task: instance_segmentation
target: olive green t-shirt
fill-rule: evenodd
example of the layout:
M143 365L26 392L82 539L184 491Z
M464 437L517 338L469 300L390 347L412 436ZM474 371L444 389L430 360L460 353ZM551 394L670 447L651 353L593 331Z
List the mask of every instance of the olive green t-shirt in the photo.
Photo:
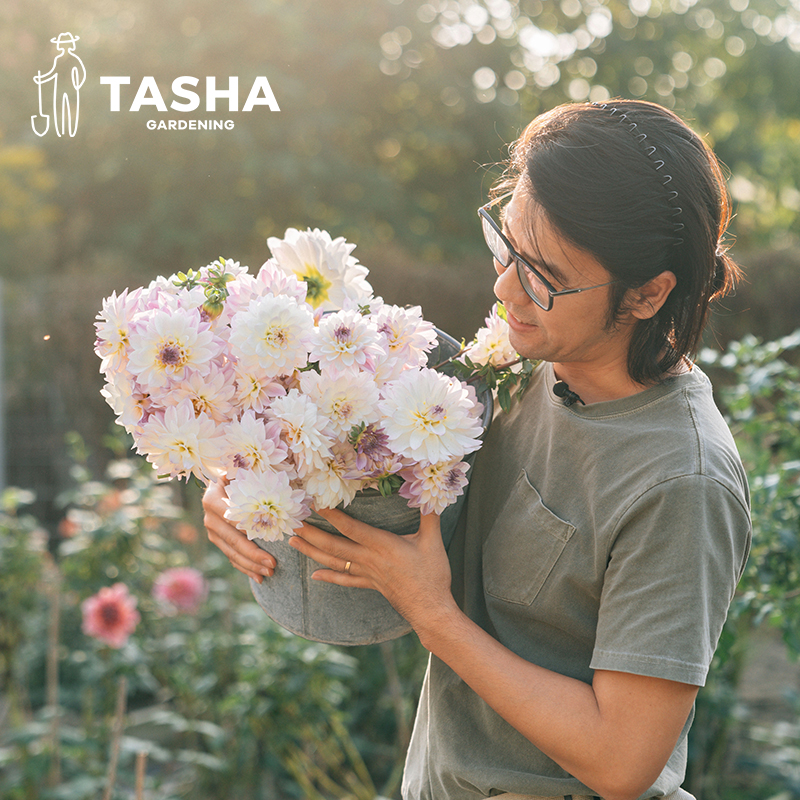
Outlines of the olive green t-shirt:
M729 430L713 401L710 382L698 368L620 401L566 407L551 391L556 381L551 364L541 364L523 398L509 412L496 417L475 463L466 508L449 548L454 596L467 615L504 645L530 662L590 684L595 669L622 671L702 686L750 544L749 496L745 473ZM423 688L403 782L403 800L471 800L505 792L542 795L593 794L504 721L445 664L432 655ZM645 797L657 797L676 790L684 778L689 717L669 763Z

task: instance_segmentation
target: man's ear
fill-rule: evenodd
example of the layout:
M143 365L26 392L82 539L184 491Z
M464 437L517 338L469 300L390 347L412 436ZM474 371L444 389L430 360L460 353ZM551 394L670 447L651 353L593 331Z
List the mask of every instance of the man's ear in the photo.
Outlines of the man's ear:
M674 273L670 271L664 271L639 288L630 290L630 299L628 305L629 311L635 318L643 320L652 318L658 312L677 283Z

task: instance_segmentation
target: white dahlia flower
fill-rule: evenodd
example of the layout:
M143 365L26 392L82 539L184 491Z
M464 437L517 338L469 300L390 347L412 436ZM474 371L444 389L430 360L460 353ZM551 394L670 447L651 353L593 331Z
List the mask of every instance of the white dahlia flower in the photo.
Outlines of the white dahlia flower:
M235 420L226 425L223 434L225 443L223 456L226 472L229 477L236 477L240 470L250 470L256 472L262 472L268 469L276 468L289 457L286 445L280 438L281 426L277 421L267 422L257 417L252 410L244 413L240 420Z
M154 414L141 424L141 432L136 440L137 452L146 456L159 474L182 478L193 474L201 480L213 479L218 475L222 465L221 459L224 441L215 422L203 413L196 416L191 402L185 401L179 405L168 407L163 414Z
M373 379L369 373L325 373L308 372L302 374L300 380L303 393L310 397L319 410L330 422L330 429L337 438L342 438L348 434L354 425L377 421L379 394Z
M332 240L328 232L317 229L301 231L290 228L285 233L284 239L269 237L267 243L278 265L286 272L307 284L306 300L314 309L337 310L343 307L346 299L350 298L359 302L368 300L372 294L372 288L366 279L368 272L351 254L356 245L348 243L342 236Z
M433 324L422 317L422 312L419 306L404 308L393 305L385 305L374 315L375 323L382 338L383 346L389 356L407 368L426 366L426 353L433 348L437 341L437 337Z
M235 382L235 404L242 409L252 409L259 412L265 411L273 398L283 396L287 393L285 387L273 377L269 375L255 363L245 362L236 363L234 368Z
M389 447L395 452L414 461L440 462L475 451L482 445L479 439L482 432L480 417L483 406L475 400L475 394L459 381L426 368L418 371L410 370L401 374L399 378L383 387L384 399L379 406L383 416L383 427L389 439Z
M236 313L232 318L229 342L232 353L237 359L258 364L261 369L273 376L287 374L306 365L308 357L308 349L314 330L313 314L305 304L298 305L291 297L266 295L252 302L250 306Z
M140 422L147 419L152 408L152 403L149 395L142 392L138 386L127 373L112 373L108 375L105 385L101 390L101 394L116 415L116 422L123 427L128 433L138 435Z
M293 489L287 473L268 470L260 473L244 471L227 485L226 490L229 501L229 507L224 516L251 539L259 538L269 541L276 541L293 532L310 513L303 491Z
M288 447L298 474L302 478L311 469L320 469L325 465L325 460L331 457L331 450L334 440L329 429L329 421L319 410L309 396L300 393L297 389L291 389L286 396L277 398L271 404L271 413L281 422L282 436Z
M209 361L218 356L221 350L221 341L214 337L207 324L202 322L198 310L178 314L168 310L155 310L146 314L136 322L136 328L130 332L130 350L128 368L145 391L158 388L181 381L190 369L204 371Z
M497 303L495 303L489 315L485 320L485 326L478 330L474 340L465 353L473 363L481 365L490 364L496 367L504 365L517 359L517 355L509 339L509 327L507 321L500 316Z
M275 295L285 295L293 298L299 303L305 302L308 290L308 285L293 274L282 269L273 257L262 265L255 279L254 288L260 297L268 293Z
M132 322L141 307L142 289L129 293L126 288L118 297L115 292L103 301L101 312L97 314L95 351L102 360L100 369L102 373L114 372L123 368L127 362L130 345L129 336Z
M191 371L180 383L169 389L169 404L178 404L187 399L192 403L196 414L204 413L218 423L222 423L231 419L234 413L234 400L235 388L230 376L231 368L211 364L206 372ZM166 398L159 396L159 400L163 405Z
M362 485L362 481L353 477L357 472L355 461L355 453L352 447L345 443L339 442L333 445L331 458L327 459L321 468L309 471L304 481L304 488L308 496L312 498L317 508L335 508L341 503L345 508L352 500Z
M375 324L368 318L354 310L336 312L323 317L318 326L311 347L310 361L318 361L322 370L331 369L337 370L370 369L375 358L381 356L383 352L379 344L379 335Z

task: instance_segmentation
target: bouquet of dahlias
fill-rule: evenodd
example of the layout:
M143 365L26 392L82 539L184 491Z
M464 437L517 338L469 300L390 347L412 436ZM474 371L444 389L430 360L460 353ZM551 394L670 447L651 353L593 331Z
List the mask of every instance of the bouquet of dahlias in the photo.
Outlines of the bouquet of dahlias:
M347 506L360 489L377 488L384 494L396 491L424 513L440 512L463 492L468 464L461 459L481 446L483 408L467 378L472 372L494 383L496 367L516 358L497 308L454 369L463 380L426 366L428 353L438 341L434 325L424 320L419 307L400 308L374 297L365 269L352 255L354 246L321 230L288 230L283 239L267 239L273 257L254 275L237 262L222 258L196 271L157 278L149 286L109 296L98 315L96 350L106 382L102 393L138 449L164 478L197 476L203 483L227 475L230 506L225 515L250 537L274 541L290 534L315 507Z

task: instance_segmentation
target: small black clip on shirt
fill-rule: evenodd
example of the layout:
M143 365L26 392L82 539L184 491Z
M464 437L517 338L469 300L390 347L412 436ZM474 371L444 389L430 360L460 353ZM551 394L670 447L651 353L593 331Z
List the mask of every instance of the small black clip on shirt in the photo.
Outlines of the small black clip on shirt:
M553 387L553 393L558 397L562 399L565 406L569 407L579 401L583 406L585 404L578 394L570 390L568 384L562 381L558 381Z

